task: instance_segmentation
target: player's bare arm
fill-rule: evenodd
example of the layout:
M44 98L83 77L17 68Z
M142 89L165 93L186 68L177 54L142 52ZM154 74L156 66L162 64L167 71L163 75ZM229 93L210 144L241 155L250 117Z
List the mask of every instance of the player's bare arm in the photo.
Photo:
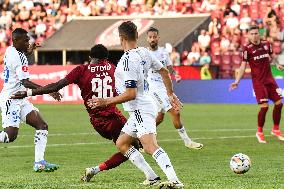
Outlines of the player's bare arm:
M245 72L247 62L243 61L241 64L241 66L240 66L238 74L236 78L235 82L234 82L231 84L229 89L230 91L235 89L237 88L239 84L241 79L243 76Z
M90 108L95 109L93 108L104 107L109 105L120 104L129 101L134 100L136 97L137 92L137 88L126 88L126 91L120 95L115 97L109 98L103 99L105 98L96 98L88 100L87 104Z
M64 87L68 85L67 79L65 78L58 81L59 82L49 84L43 87L40 86L30 81L28 82L31 82L31 86L33 84L39 87L35 88L31 89L31 88L24 86L32 91L20 91L12 95L11 99L20 99L24 98L28 96L33 96L45 94L55 94L56 100L60 101L62 97L62 96L58 91ZM31 94L28 94L29 93Z
M284 68L279 62L276 54L272 54L271 57L272 63L274 59L274 62L276 66L277 69L281 71L284 70Z
M162 78L166 88L167 92L168 95L171 101L172 105L174 109L179 110L182 106L182 104L175 94L174 95L173 87L171 79L169 75L169 71L165 68L163 67L159 70L158 71Z
M177 83L179 83L181 81L181 77L174 69L172 65L168 66L167 65L167 69L168 69L170 74L174 75Z
M28 79L25 79L20 82L24 85L25 88L32 89L36 89L42 87L42 86L37 84L33 82ZM61 94L57 92L52 93L48 94L56 100L59 101L61 100Z

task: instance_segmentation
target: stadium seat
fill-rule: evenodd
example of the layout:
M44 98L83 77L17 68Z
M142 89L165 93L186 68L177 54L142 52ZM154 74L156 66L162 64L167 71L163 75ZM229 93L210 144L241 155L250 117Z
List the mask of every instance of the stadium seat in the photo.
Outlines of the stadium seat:
M221 78L227 79L232 77L232 69L231 58L231 54L230 52L226 52L222 54L222 62L220 66L221 74Z
M199 10L201 6L201 2L196 2L192 4L192 7L195 13L200 12L200 10Z
M232 74L231 71L222 71L220 75L221 78L224 79L231 79L232 78Z
M242 57L240 52L237 51L233 53L232 56L232 63L235 65L239 66L240 65L242 61Z
M213 54L212 55L212 65L216 65L219 66L220 65L222 60L221 59L221 54L217 52Z
M253 20L258 18L259 16L259 11L258 2L253 1L251 5L250 7L249 5L249 14L250 16Z
M220 18L220 20L223 16L223 12L221 10L217 9L218 10L213 10L211 13L211 17L212 19L216 18Z
M267 1L260 1L259 6L259 14L261 18L264 18L266 13L267 7Z
M227 65L231 65L232 61L231 53L230 52L226 52L222 54L222 65L227 64Z

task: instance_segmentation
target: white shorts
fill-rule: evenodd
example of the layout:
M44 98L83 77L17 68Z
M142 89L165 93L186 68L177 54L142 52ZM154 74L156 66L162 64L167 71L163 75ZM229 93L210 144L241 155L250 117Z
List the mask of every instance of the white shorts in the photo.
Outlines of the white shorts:
M8 100L1 103L1 108L2 122L2 126L3 128L10 127L15 127L19 128L20 123L26 121L26 117L32 110L38 111L38 109L34 107L32 103L31 103L26 99L8 99Z
M147 134L156 134L156 116L154 115L153 114L140 112L139 110L135 110L134 112L129 112L130 116L127 121L123 128L122 127L122 132L123 132L135 138L139 138L144 135Z
M171 103L166 91L160 91L156 90L158 91L150 91L151 95L155 102L158 107L158 112L160 112L164 113L171 109L172 107Z

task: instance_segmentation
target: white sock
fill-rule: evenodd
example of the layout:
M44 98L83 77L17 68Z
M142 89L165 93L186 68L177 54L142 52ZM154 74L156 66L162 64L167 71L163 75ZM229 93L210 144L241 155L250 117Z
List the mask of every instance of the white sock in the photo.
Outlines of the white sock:
M137 150L133 147L132 147L123 155L126 157L139 169L143 172L148 180L153 180L158 177L150 166L145 160L142 154Z
M9 139L8 134L4 131L0 131L0 143L9 143Z
M182 125L182 128L178 129L177 130L181 138L181 140L182 138L185 144L186 145L191 143L192 141L187 134L185 129Z
M158 148L153 154L152 156L156 161L157 163L166 175L168 180L173 182L178 181L179 183L179 181L173 167L169 158L167 154L162 148Z
M34 138L35 150L35 162L38 162L44 160L44 155L47 142L47 138L48 132L47 130L36 130Z
M94 166L96 167L91 167L91 172L94 174L96 174L100 172L100 170L99 166Z

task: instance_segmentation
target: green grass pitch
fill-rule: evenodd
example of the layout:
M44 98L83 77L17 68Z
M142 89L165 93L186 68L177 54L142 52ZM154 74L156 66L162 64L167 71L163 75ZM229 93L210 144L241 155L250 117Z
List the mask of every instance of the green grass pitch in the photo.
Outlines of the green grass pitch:
M284 188L284 142L280 142L269 134L272 125L271 108L266 117L265 133L267 137L268 144L258 144L255 137L257 105L185 105L182 115L184 124L190 136L194 139L204 144L204 149L197 151L188 150L183 144L167 116L164 122L158 128L158 137L159 143L167 152L181 181L185 184L185 188L226 189L243 189ZM36 173L32 172L34 156L33 138L34 130L26 125L22 125L18 138L13 144L0 144L0 188L7 189L76 189L92 188L97 189L133 189L154 188L156 187L144 187L138 184L144 180L144 175L129 162L115 169L97 174L90 183L81 183L80 178L85 168L99 163L116 151L115 145L99 136L91 127L87 114L82 105L40 105L39 108L43 116L49 125L49 135L46 153L46 160L61 166L58 171L51 173ZM247 154L252 159L252 169L244 175L236 175L229 168L229 160L234 154L239 152ZM157 173L165 180L165 176L153 160L151 156L144 154L147 160Z

